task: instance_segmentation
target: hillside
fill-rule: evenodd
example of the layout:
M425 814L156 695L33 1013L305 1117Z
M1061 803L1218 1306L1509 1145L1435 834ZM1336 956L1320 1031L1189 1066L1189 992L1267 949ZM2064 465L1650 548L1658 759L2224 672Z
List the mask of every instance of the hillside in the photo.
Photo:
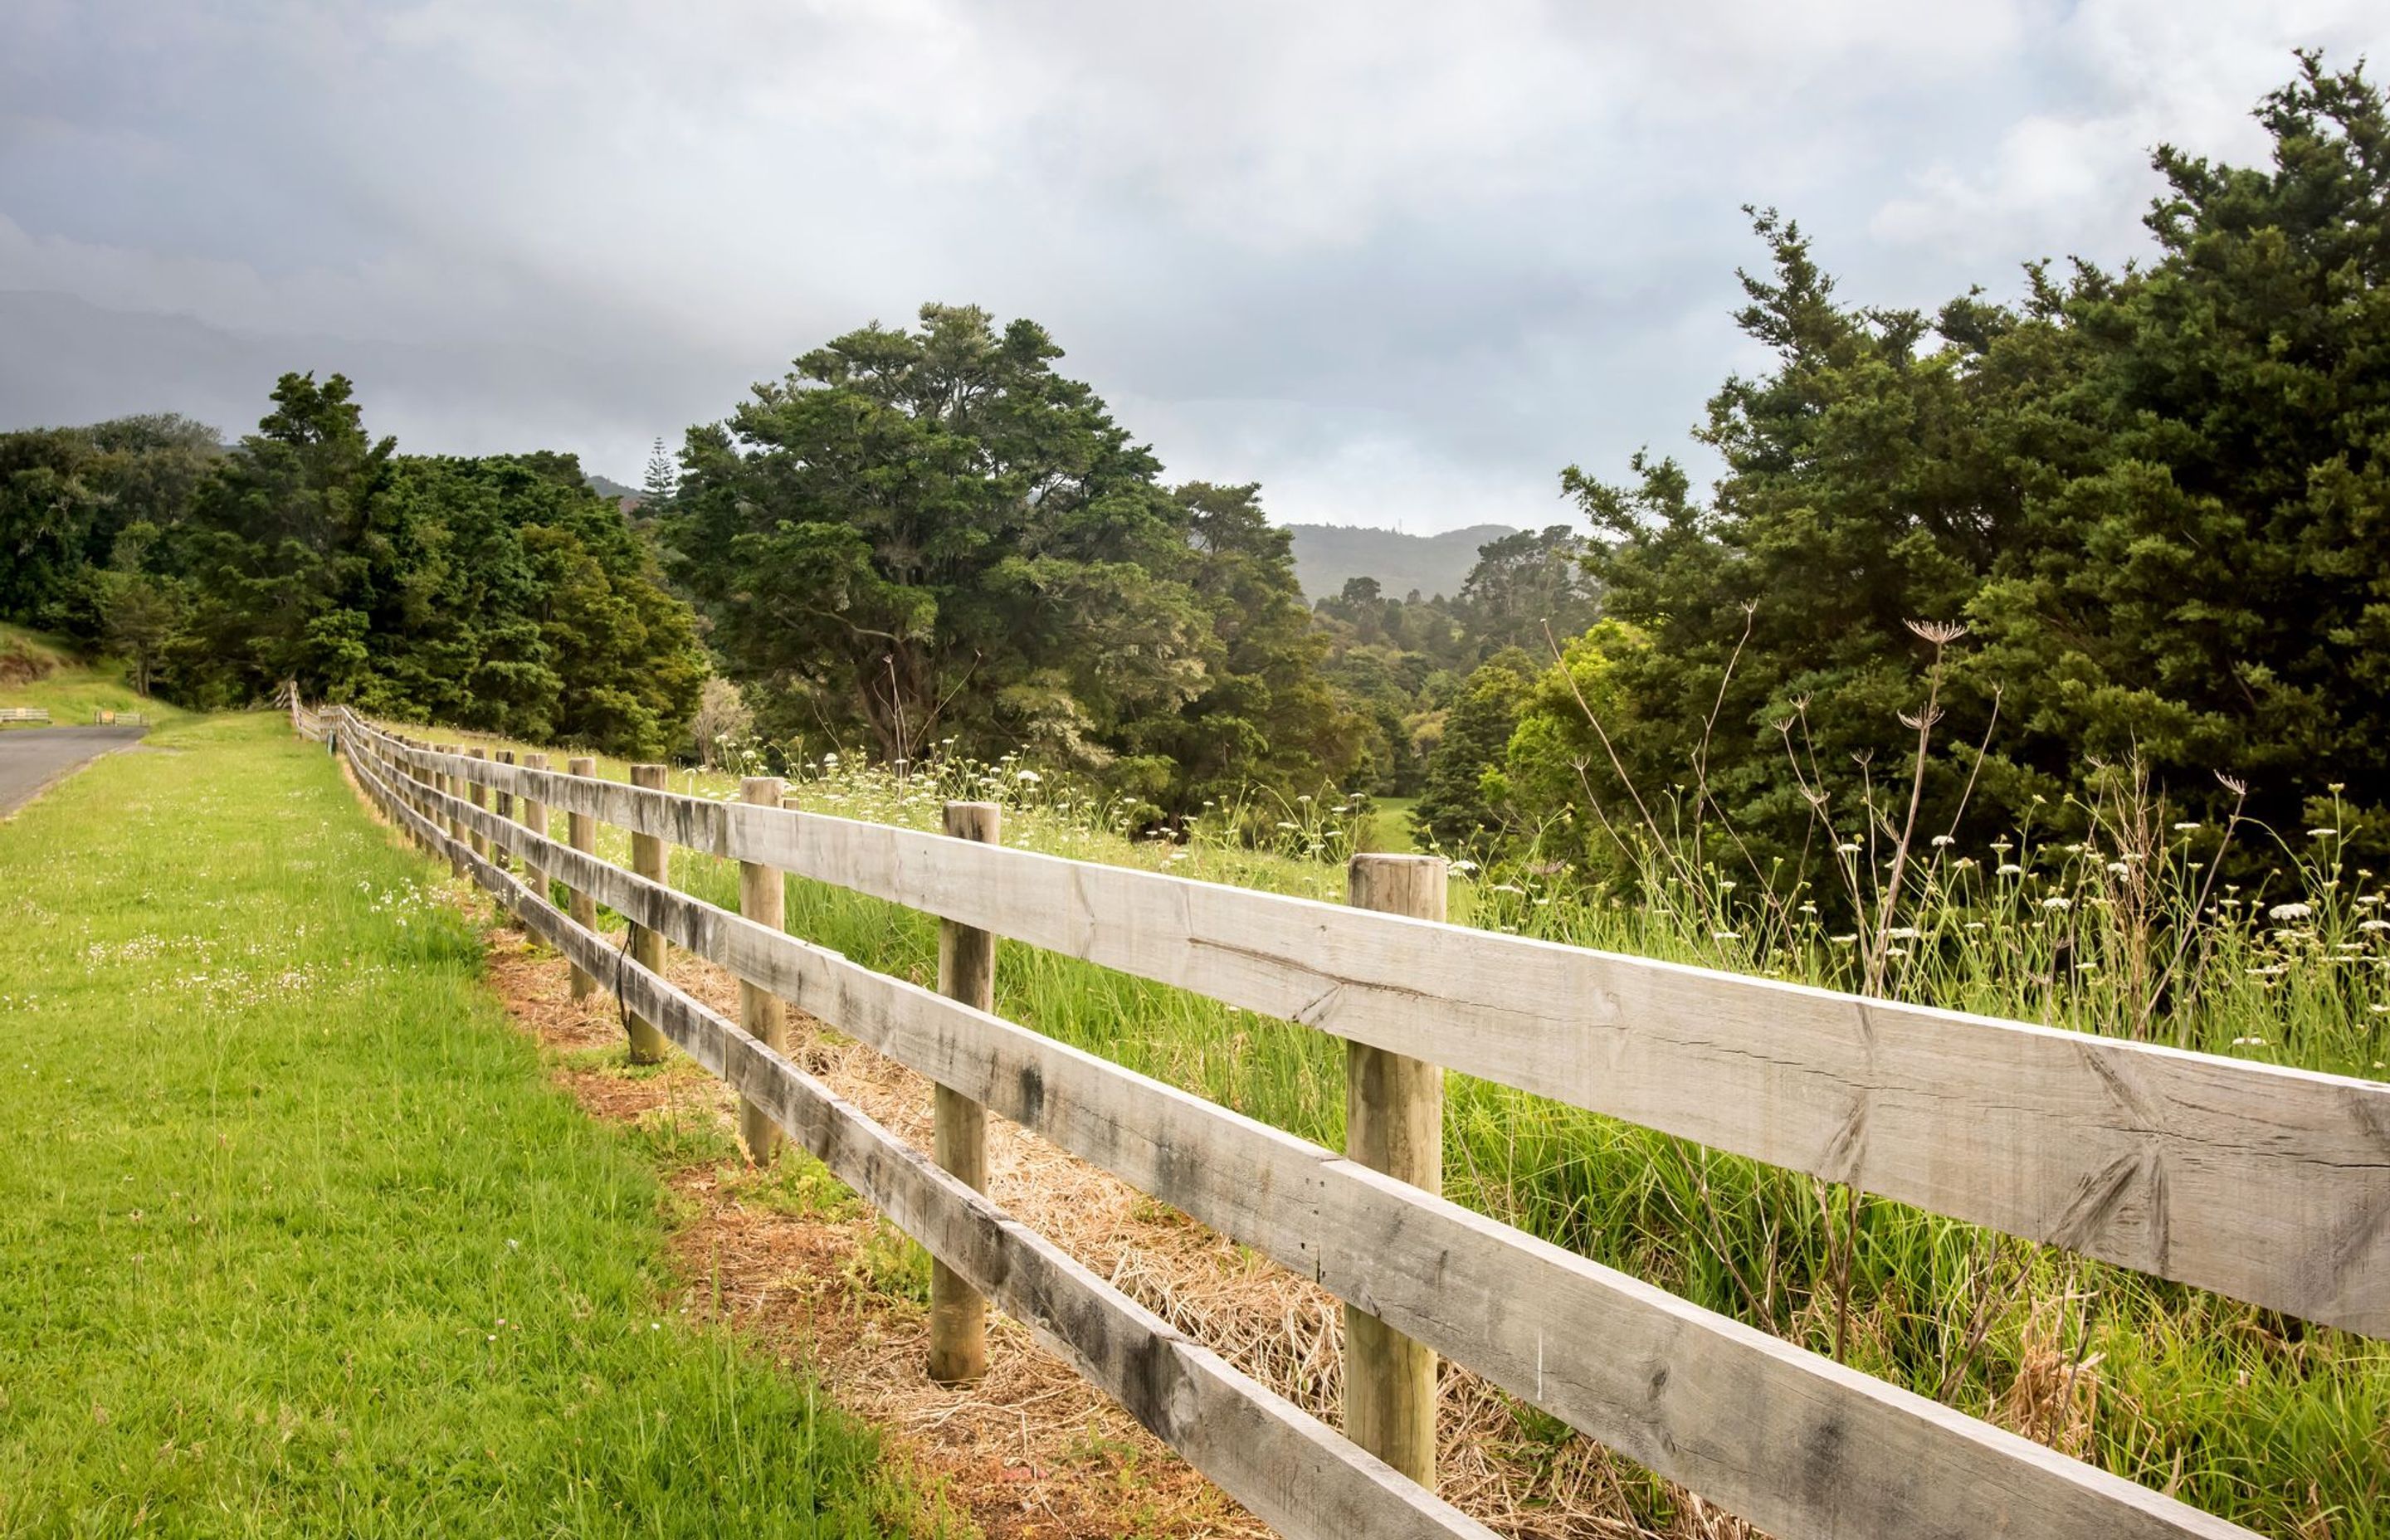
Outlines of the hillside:
M1415 589L1424 597L1455 596L1476 560L1480 545L1515 532L1508 525L1484 524L1432 535L1412 535L1390 530L1313 524L1291 524L1297 577L1305 596L1313 601L1338 594L1350 576L1375 577L1387 596L1400 598Z
M154 722L181 718L184 713L153 697L139 696L125 681L122 663L113 659L94 662L80 657L67 641L0 622L0 708L45 708L53 713L54 725L86 725L96 721L100 711L143 712Z

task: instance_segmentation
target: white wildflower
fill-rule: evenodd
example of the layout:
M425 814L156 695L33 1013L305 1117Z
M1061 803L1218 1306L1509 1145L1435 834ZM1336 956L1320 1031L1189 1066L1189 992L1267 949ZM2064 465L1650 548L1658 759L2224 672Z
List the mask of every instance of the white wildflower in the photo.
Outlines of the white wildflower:
M2278 920L2304 919L2311 917L2313 913L2312 905L2303 902L2292 902L2273 905L2268 910L2268 918Z

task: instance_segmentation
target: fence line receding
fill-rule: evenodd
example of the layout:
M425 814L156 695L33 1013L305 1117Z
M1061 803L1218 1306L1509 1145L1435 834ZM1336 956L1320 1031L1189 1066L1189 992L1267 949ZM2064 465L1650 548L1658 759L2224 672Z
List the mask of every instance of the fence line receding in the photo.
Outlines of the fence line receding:
M1323 1286L1403 1350L1432 1350L1785 1540L1874 1534L2231 1535L2242 1528L1678 1298L1349 1159L1003 1020L974 1000L919 987L687 894L590 853L584 819L756 867L836 884L935 914L952 935L1003 935L1315 1027L1390 1059L1463 1072L2037 1240L2375 1336L2390 1335L2390 1086L1539 943L1381 911L1300 900L812 814L765 797L731 803L431 749L341 712L293 712L300 731L332 738L374 802L700 1062L921 1242L944 1268L1017 1318L1262 1518L1291 1536L1484 1532L1416 1484L1414 1371L1369 1374L1346 1417L1366 1452L1183 1338L990 1204L968 1178L897 1141L760 1039L692 1000L591 928L590 904L888 1054L942 1087L941 1101L989 1109ZM1351 1094L1387 1094L1386 1119L1417 1123L1425 1075L1362 1075ZM566 844L482 804L490 795L574 826ZM509 862L564 885L571 913L511 875Z

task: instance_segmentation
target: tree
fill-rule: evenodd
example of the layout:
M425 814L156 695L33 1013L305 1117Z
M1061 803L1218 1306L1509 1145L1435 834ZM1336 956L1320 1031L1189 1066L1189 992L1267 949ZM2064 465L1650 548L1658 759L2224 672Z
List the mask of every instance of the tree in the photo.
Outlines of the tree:
M2302 825L2302 799L2341 783L2377 829L2390 774L2390 569L2381 558L2390 499L2390 121L2359 70L2335 74L2304 55L2299 77L2258 109L2275 145L2270 171L2222 168L2162 148L2154 160L2169 189L2149 214L2160 259L2114 275L2078 262L2063 280L2037 265L2019 309L1964 295L1933 315L1843 305L1797 225L1758 215L1772 268L1746 280L1742 327L1775 355L1766 375L1727 381L1698 436L1726 461L1713 498L1698 502L1674 463L1638 456L1624 486L1564 473L1598 533L1587 562L1606 605L1641 640L1617 650L1605 675L1638 730L1613 736L1630 777L1647 789L1683 782L1703 816L1729 824L1758 849L1792 850L1815 827L1803 778L1831 789L1845 829L1871 772L1856 763L1914 736L1897 719L1922 704L1916 622L1965 622L1975 635L1953 650L1926 776L1934 828L1967 803L1978 824L2004 824L2087 788L2100 763L2138 756L2186 814L2217 815L2231 799L2217 775L2249 779L2253 812L2281 828ZM1620 792L1605 753L1589 771L1598 795Z
M140 571L111 569L96 575L97 605L108 644L128 661L131 686L137 694L149 694L160 665L182 634L186 610L179 587L173 581Z
M1262 521L1251 488L1163 487L1154 457L1128 438L1089 387L1055 372L1060 351L1034 323L1016 319L999 332L978 308L925 305L918 331L866 327L803 356L784 381L762 384L726 422L690 430L668 539L676 576L707 610L713 643L772 736L816 735L906 761L950 738L983 755L1018 751L1089 772L1176 810L1215 776L1253 767L1269 776L1334 774L1304 713L1311 659L1287 544Z
M1420 835L1448 850L1471 850L1505 831L1511 824L1508 789L1500 771L1522 709L1540 669L1524 649L1511 648L1495 656L1471 674L1446 717L1439 742L1427 764L1426 783L1412 817Z
M1458 608L1471 644L1485 656L1514 646L1543 656L1550 652L1549 637L1568 637L1587 629L1600 610L1597 594L1583 567L1585 538L1567 525L1554 525L1540 531L1519 531L1484 545L1461 588Z
M337 373L319 385L312 375L285 374L271 393L275 407L200 491L192 514L193 565L199 597L193 633L206 651L196 666L217 699L261 698L288 678L331 699L353 699L371 660L365 644L366 616L355 606L376 589L374 568L387 557L389 531L377 520L377 498L395 442L368 440L348 380Z

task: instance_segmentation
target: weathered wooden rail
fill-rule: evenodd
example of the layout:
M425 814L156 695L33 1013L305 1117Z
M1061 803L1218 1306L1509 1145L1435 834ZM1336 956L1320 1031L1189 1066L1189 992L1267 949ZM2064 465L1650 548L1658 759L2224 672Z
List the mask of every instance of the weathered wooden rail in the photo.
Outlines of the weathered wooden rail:
M584 821L910 905L965 930L1007 936L1318 1028L1395 1060L1462 1071L2048 1243L2376 1336L2390 1334L2390 1087L1500 936L1436 922L1113 868L785 808L773 796L734 804L430 749L353 717L293 713L300 731L333 737L366 791L400 823L489 890L637 1016L711 1067L970 1283L1074 1362L1220 1484L1289 1535L1479 1532L1394 1470L1181 1339L790 1065L763 1038L710 1013L507 872L509 858L626 916L636 930L718 963L761 996L794 1004L928 1076L949 1097L992 1110L1324 1286L1396 1336L1440 1354L1778 1535L2225 1535L2248 1532L1589 1262L1364 1165L786 933L671 890L657 862L629 872L590 854ZM536 832L555 808L572 815L570 844ZM489 792L525 810L521 822L482 804Z

